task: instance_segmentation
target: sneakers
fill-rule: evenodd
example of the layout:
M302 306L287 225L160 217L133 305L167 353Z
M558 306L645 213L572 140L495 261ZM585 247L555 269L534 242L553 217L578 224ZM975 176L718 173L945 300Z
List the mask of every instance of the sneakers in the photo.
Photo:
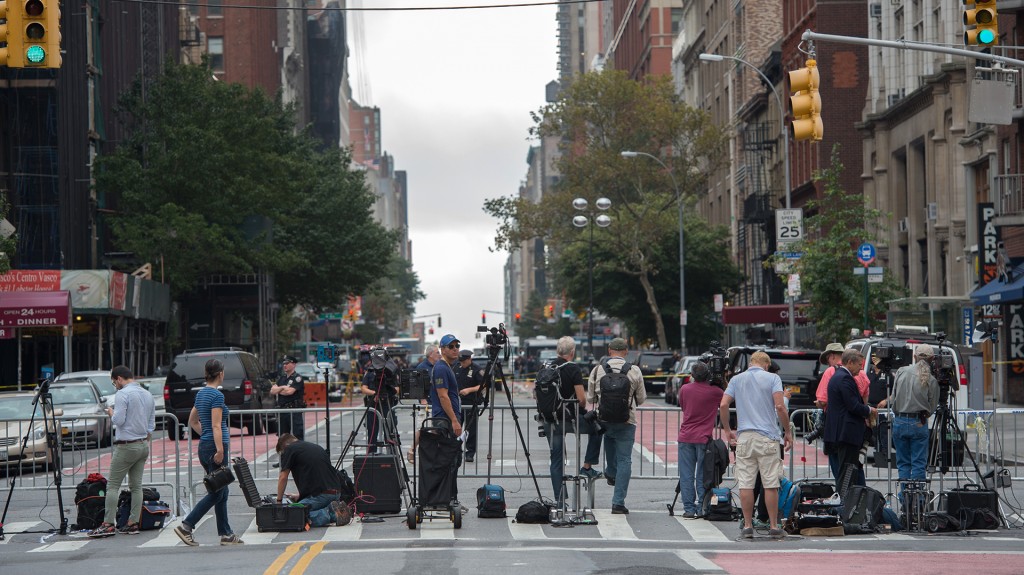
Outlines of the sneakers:
M787 533L782 529L778 529L774 528L769 530L769 537L774 540L785 540Z
M611 514L618 514L629 515L629 510L623 505L612 504L611 509Z
M117 529L118 534L123 534L134 535L139 534L140 530L140 526L136 521L131 523L127 523L123 526Z
M346 504L336 500L331 502L330 506L335 518L335 524L338 526L343 526L349 524L352 519L352 511Z
M754 529L768 529L771 527L767 521L763 521L756 518L753 518L752 524Z
M684 519L694 519L697 517L696 516L695 512L690 511L686 511L682 515Z
M103 538L116 535L117 531L114 525L109 523L103 522L102 524L88 533L88 537L93 538Z
M220 545L225 546L240 545L244 543L236 534L229 534L231 535L222 536L220 539Z
M193 536L192 529L188 527L183 523L174 528L174 531L185 544L189 546L198 546L199 544L195 540Z
M602 473L593 468L589 468L581 467L579 471L579 475L586 478L590 480L595 480L601 477Z
M745 527L741 528L740 535L742 539L753 539L754 535L754 531L752 527Z
M606 481L609 486L615 486L615 480L613 477L605 475Z
M474 462L475 454L472 452L466 452L465 457L465 461L466 463L470 463Z

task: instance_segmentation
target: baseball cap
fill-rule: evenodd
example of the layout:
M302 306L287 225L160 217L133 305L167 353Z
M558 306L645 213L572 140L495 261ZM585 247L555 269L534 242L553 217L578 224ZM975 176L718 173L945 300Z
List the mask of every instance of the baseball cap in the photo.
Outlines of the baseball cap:
M294 363L298 363L296 358L294 356L290 355L284 355L282 359L282 363L287 363L289 362Z
M931 345L927 344L918 344L915 349L915 356L920 357L930 357L934 356L934 351Z
M473 352L469 349L464 349L466 350L461 350L459 355L460 359L471 359L473 356Z
M452 343L457 342L461 343L459 339L452 334L446 334L441 338L440 342L440 346L444 347Z
M626 342L623 338L615 338L610 341L608 348L610 350L622 351L628 349Z

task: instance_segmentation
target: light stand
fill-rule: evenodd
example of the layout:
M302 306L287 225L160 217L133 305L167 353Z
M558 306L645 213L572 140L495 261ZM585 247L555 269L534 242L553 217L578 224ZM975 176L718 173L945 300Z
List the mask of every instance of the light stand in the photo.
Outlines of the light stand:
M609 227L612 218L604 214L594 216L594 212L590 211L590 218L579 214L572 219L575 227L581 228L589 225L588 264L589 298L588 319L589 326L588 341L588 351L593 358L597 358L593 345L594 326L593 285L593 223L602 228ZM596 207L603 212L611 207L612 203L608 198L602 197L595 202ZM575 198L572 205L576 210L583 211L587 209L589 203L583 198Z
M576 443L575 447L576 455L573 470L581 467L582 424L580 419L579 406L579 401L574 394L571 398L562 398L563 404L571 404L574 416L570 422L567 418L567 409L560 410L561 424L562 453L560 454L562 470L562 484L559 488L558 509L552 510L550 522L553 527L572 527L576 525L597 525L598 522L591 509L583 507L581 497L581 477L578 472L571 476L565 476L565 455L566 437L569 433L567 424L574 423L576 427ZM569 507L566 484L570 480L573 484L573 506ZM593 493L592 489L594 480L588 478L589 493Z
M33 429L37 411L42 404L42 415L52 467L53 483L56 488L58 506L60 519L58 528L38 531L24 531L20 533L57 533L61 535L68 535L68 519L65 514L61 489L62 481L62 468L61 453L59 437L61 428L58 426L49 389L51 379L45 379L39 385L36 396L33 400L33 410L28 424L28 428L21 442L21 454L25 453L29 437ZM0 516L0 542L6 538L3 528L12 498L17 478L13 476L10 481L10 488L3 512Z

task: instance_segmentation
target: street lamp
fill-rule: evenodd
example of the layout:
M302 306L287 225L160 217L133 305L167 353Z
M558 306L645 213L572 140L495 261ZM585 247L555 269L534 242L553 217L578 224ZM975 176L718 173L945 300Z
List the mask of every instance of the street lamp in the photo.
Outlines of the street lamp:
M759 68L741 58L716 54L703 53L699 55L699 60L703 62L721 62L725 60L729 60L744 64L755 71L761 78L771 91L779 108L780 118L780 125L783 138L785 201L786 210L791 208L791 171L789 157L789 133L784 121L786 112L780 96L772 83ZM789 346L795 349L795 325L794 298L789 296L787 287L787 292L789 323Z
M622 151L620 155L624 158L635 158L639 156L644 156L654 160L667 171L672 181L675 193L675 198L678 204L679 254L679 278L680 286L679 291L680 313L679 321L681 342L680 347L680 356L686 355L686 342L685 307L685 284L684 263L685 257L683 211L684 202L672 169L665 164L662 160L655 156L645 152L633 151Z
M593 314L593 263L592 254L594 225L590 225L590 234L588 248L589 307L588 312L589 329L588 344L591 356L596 357L593 346L594 323ZM582 228L589 225L593 218L593 223L600 227L605 228L611 224L611 218L607 215L602 213L594 217L594 211L589 211L590 218L581 214L574 216L572 222L575 227ZM583 198L575 198L572 203L573 207L580 212L588 209L588 201ZM594 203L598 210L605 211L611 207L611 201L607 198L601 197Z

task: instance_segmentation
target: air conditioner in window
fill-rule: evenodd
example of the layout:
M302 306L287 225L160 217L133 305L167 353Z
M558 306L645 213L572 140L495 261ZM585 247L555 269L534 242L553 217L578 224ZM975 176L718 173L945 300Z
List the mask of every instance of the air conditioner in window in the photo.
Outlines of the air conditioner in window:
M905 217L898 221L898 231L901 233L907 233L909 230L909 218Z
M869 5L869 9L870 17L875 18L881 18L881 3L873 3Z

